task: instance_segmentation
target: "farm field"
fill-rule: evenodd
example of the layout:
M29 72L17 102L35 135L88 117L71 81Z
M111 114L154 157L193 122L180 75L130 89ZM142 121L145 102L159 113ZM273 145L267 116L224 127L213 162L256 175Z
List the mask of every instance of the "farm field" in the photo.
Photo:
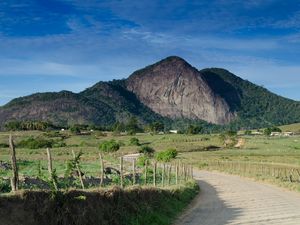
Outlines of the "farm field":
M86 135L75 135L71 134L67 131L59 132L58 137L51 137L43 132L33 131L26 131L22 132L14 132L13 135L17 146L19 142L31 136L36 137L42 137L46 139L54 139L65 143L65 147L54 147L52 150L53 163L58 175L63 175L66 168L66 161L72 158L72 150L83 153L81 165L82 169L87 176L99 176L99 162L98 157L99 149L98 147L102 141L114 139L121 145L120 150L111 154L105 154L104 159L109 163L113 163L117 161L120 156L132 153L137 153L141 147L130 144L130 139L134 137L138 138L141 146L147 145L153 148L157 152L171 148L175 148L179 153L176 160L191 164L195 166L200 166L206 163L219 161L234 162L245 162L269 164L281 166L291 166L300 167L300 136L282 137L250 136L238 136L245 141L241 148L224 148L222 141L218 134L210 135L165 134L163 135L137 134L133 136L123 135L113 136L112 133L100 134L96 132ZM47 156L45 148L35 149L21 148L17 147L17 155L20 176L35 176L39 173L47 173ZM6 162L10 162L9 148L4 144L8 143L8 137L9 133L3 131L0 135L0 160ZM0 176L5 177L10 176L11 171L0 168ZM65 135L63 139L59 136Z

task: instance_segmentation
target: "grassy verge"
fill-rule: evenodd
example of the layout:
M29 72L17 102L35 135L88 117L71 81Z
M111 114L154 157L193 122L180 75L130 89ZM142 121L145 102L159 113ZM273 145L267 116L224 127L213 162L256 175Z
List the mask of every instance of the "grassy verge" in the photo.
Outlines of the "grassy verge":
M50 225L65 225L69 224L76 225L124 225L153 225L157 224L164 225L171 224L180 212L185 208L198 192L198 187L196 183L192 181L184 185L171 188L163 189L144 187L135 187L123 190L118 188L114 188L109 190L91 191L87 192L79 191L71 191L54 193L42 191L29 191L21 192L15 195L4 195L0 197L0 212L1 224L12 225L12 224L33 225L47 224Z

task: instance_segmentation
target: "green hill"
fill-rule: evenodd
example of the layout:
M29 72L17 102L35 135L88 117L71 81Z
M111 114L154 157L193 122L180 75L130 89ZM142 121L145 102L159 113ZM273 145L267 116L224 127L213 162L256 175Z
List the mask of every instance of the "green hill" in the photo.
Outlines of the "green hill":
M169 127L178 128L190 123L198 123L205 127L221 128L221 125L210 125L205 118L220 118L227 123L222 127L237 129L243 128L247 129L290 124L300 122L300 103L277 95L262 87L242 79L226 70L215 68L204 69L199 71L179 57L169 57L161 61L136 72L126 80L116 80L108 82L100 82L80 93L73 93L68 91L41 93L15 99L0 108L0 128L9 121L26 121L30 120L41 121L48 121L56 125L86 124L107 126L119 122L126 122L132 117L136 117L141 124L145 124L156 121L161 121ZM173 110L176 114L172 115Z

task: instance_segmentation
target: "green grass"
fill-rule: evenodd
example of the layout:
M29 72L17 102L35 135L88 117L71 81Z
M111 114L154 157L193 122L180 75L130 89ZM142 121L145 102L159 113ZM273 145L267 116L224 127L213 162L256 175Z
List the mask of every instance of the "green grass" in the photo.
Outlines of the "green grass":
M291 132L295 132L300 133L300 123L294 123L296 124L292 124L281 126L280 127L281 130L284 131L289 132L287 131Z
M109 225L113 224L126 225L169 225L173 223L176 218L197 194L199 190L198 185L193 181L180 186L174 186L163 189L144 187L133 187L126 189L121 189L117 188L102 190L78 191L59 192L55 194L43 191L30 191L20 192L14 195L8 194L0 196L1 205L0 206L0 216L2 224L18 224L29 225L49 224L50 225L60 224L65 225L69 224L78 225L94 225L98 224Z
M63 176L66 168L66 161L72 158L71 150L77 152L82 151L83 153L81 164L83 172L88 176L94 176L99 177L100 166L98 155L99 151L98 147L100 143L106 140L114 139L123 144L120 149L115 153L104 155L105 165L118 164L118 157L125 154L138 152L140 147L148 145L156 150L157 152L172 148L176 149L179 153L176 159L192 165L198 166L207 162L220 161L246 162L272 164L280 166L300 166L300 136L282 137L250 136L239 136L245 140L245 145L241 148L224 148L219 135L195 135L173 134L158 135L142 134L138 134L134 136L114 136L107 132L107 136L85 135L71 135L65 140L67 147L53 148L52 152L54 163L54 167L57 171L58 176ZM38 164L41 164L43 173L47 175L47 157L45 149L25 149L17 148L17 157L20 168L19 175L34 176L38 173ZM32 132L27 131L23 132L17 132L13 133L16 143L29 136L38 136L44 133L36 131ZM10 157L8 148L0 148L0 160L10 162ZM8 133L2 132L0 135L0 143L7 143L8 139ZM8 177L11 175L11 170L0 170L0 177ZM132 137L138 138L141 145L136 147L129 142Z

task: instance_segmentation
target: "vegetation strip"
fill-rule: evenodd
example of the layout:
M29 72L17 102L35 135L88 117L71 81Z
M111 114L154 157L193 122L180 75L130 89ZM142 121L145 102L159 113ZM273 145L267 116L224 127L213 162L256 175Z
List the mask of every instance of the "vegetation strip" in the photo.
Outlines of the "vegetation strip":
M0 198L0 216L2 224L11 225L15 224L30 225L38 225L42 224L55 225L59 224L64 225L70 224L75 225L143 225L154 225L158 224L163 225L168 225L172 223L178 215L198 193L199 188L195 181L191 181L184 184L163 189L144 187L135 187L126 189L114 188L109 190L91 191L80 191L76 190L65 192L28 191L18 192L14 195L2 195Z

